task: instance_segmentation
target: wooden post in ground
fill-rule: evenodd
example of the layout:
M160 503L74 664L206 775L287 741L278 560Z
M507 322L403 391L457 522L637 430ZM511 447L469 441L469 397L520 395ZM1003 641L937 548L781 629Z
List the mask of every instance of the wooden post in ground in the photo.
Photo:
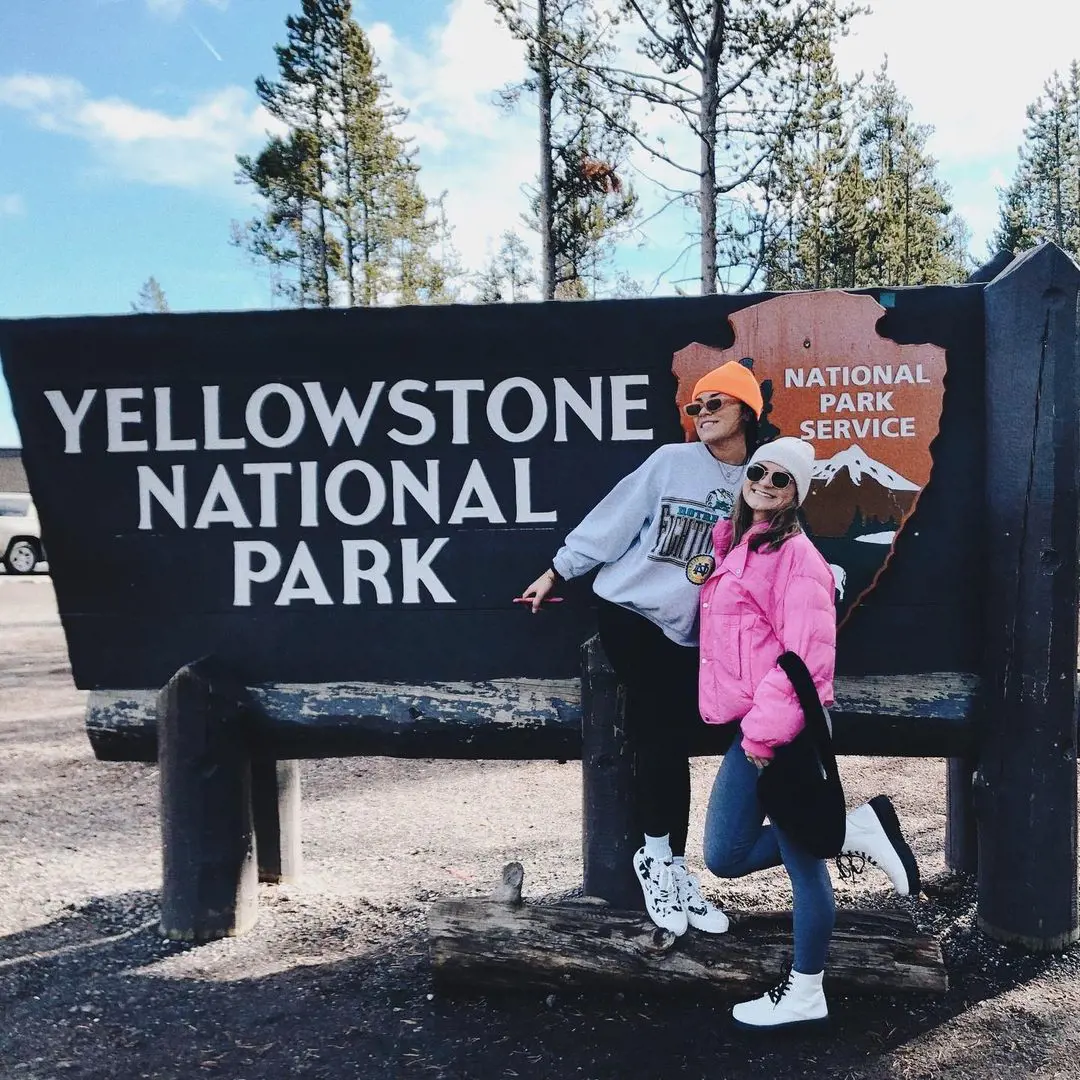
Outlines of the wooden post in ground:
M204 941L239 934L250 928L257 919L257 871L252 806L250 760L241 724L242 705L233 685L210 672L209 666L200 661L180 669L161 692L158 704L158 736L163 854L161 930L173 940Z
M258 864L259 881L278 884L298 881L301 871L301 788L299 762L295 760L276 760L267 754L255 752L252 757L252 800Z
M955 873L976 875L978 864L978 842L977 825L973 801L973 777L977 762L971 757L946 758L946 787L947 809L945 840L945 861L948 868Z
M631 796L633 777L632 753L623 728L622 691L596 636L582 645L581 660L583 815L583 834L584 892L622 909L635 910L643 907L643 895L633 871L632 860L639 843Z
M987 546L985 589L986 644L983 675L987 702L986 730L975 784L979 834L978 875L978 925L991 937L1039 951L1053 951L1077 940L1077 633L1080 445L1080 358L1078 354L1078 307L1080 270L1060 248L1047 243L1018 258L986 288L986 519L971 526L983 530Z
M976 875L978 866L978 836L974 800L974 776L978 759L971 756L946 758L946 805L945 862L948 869L956 873ZM1012 252L1000 250L987 262L974 271L966 280L968 284L986 284L998 277L1016 258Z

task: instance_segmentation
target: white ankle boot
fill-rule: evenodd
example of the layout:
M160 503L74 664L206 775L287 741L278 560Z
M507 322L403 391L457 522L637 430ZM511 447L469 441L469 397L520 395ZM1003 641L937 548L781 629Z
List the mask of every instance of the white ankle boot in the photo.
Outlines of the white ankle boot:
M895 809L887 796L880 795L852 811L848 816L843 848L836 861L841 878L853 878L862 872L866 863L876 866L886 873L899 895L916 895L920 888L919 869L913 853L902 835Z
M732 1012L734 1023L741 1028L776 1030L797 1028L810 1029L826 1026L828 1018L828 1010L822 987L823 973L803 974L791 969L782 982L755 1000L735 1005Z

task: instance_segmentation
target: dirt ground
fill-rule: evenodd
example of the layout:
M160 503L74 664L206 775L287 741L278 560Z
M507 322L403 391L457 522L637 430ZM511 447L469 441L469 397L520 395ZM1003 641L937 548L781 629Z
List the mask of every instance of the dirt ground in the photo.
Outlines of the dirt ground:
M160 877L156 768L95 762L83 730L84 695L73 687L48 575L0 577L0 1078L223 1078L238 1080L291 1077L576 1078L979 1078L1005 1075L1080 1077L1080 950L1038 959L989 943L973 931L974 887L943 873L944 770L942 761L849 759L842 764L851 802L885 789L892 793L922 863L927 895L910 900L891 897L884 877L836 885L842 905L900 907L942 939L952 989L937 998L831 997L832 1035L805 1040L749 1039L730 1028L724 998L522 992L447 998L432 988L425 936L425 910L439 897L487 894L505 861L523 861L529 898L569 893L580 886L580 767L573 763L467 763L350 759L303 763L305 871L299 885L262 888L260 922L247 936L193 948L163 941L156 930ZM732 884L705 877L707 891L730 908L775 907L790 903L782 870ZM700 837L704 805L716 761L695 762L693 836Z

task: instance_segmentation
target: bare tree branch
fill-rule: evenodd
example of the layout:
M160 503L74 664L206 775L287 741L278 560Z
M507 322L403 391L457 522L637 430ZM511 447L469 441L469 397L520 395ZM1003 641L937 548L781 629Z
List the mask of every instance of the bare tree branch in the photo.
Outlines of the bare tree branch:
M698 245L699 241L695 238L684 248L670 265L659 273L656 278L652 287L653 292L657 288L665 276L691 251ZM696 279L686 279L689 280L698 280Z
M663 51L669 51L671 47L670 39L664 37L660 32L652 23L643 10L638 0L627 0L628 5L633 9L647 29L660 45ZM700 71L700 65L690 60L691 65Z

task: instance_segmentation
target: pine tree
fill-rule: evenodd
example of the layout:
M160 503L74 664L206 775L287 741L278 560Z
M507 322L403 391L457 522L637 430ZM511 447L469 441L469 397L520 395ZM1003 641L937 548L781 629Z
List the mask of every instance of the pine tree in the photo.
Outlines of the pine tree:
M961 281L967 276L967 229L951 210L945 185L936 176L936 161L925 151L930 128L912 122L910 104L902 97L883 66L865 93L837 83L829 54L822 52L813 58L810 128L798 134L787 154L783 176L790 176L790 210L784 234L774 241L765 261L765 279L769 288L859 287L873 285L911 285ZM850 125L844 117L854 113L856 122Z
M418 181L418 167L408 146L396 132L405 114L387 99L388 85L380 74L367 37L353 19L351 0L301 0L301 14L286 18L286 43L275 47L280 78L257 78L255 91L268 111L289 129L287 137L272 137L257 157L239 157L240 182L250 183L265 202L264 214L237 231L236 241L281 273L277 289L299 306L369 305L392 300L412 303L436 294L438 274L429 251L437 229Z
M640 27L639 66L629 73L612 68L595 72L612 89L667 112L691 131L696 145L696 160L674 156L668 145L631 128L627 133L654 158L687 178L687 188L671 191L671 203L696 200L699 226L695 243L700 249L700 285L702 293L716 293L719 283L743 290L760 280L778 236L777 211L786 204L782 163L784 147L805 126L808 95L800 78L803 56L809 44L841 34L857 9L840 0L623 0L621 9Z
M454 242L454 229L449 220L445 205L446 191L430 203L433 214L431 232L432 239L430 251L431 271L428 283L427 300L433 303L451 303L461 301L462 286L467 282L469 275L462 263L460 254Z
M936 176L936 162L925 150L931 128L911 122L911 107L888 76L886 63L882 65L866 95L864 118L858 136L862 173L869 186L865 249L859 284L920 285L963 280L967 272L962 232L953 216L945 185Z
M616 239L635 218L637 195L625 187L614 168L593 154L605 144L603 130L590 118L584 115L577 126L579 133L575 139L556 147L552 194L552 223L555 257L555 297L562 299L597 298L608 279L608 267L613 256Z
M777 190L775 217L762 274L766 290L821 288L830 284L830 254L836 227L837 201L843 189L843 173L852 134L850 121L846 116L857 82L845 85L838 78L830 40L823 38L806 42L801 54L800 81L805 104L801 130L792 129L779 148L773 164Z
M154 276L150 276L141 287L137 298L131 305L132 312L141 313L168 313L170 309L164 291Z
M637 215L637 196L619 174L627 153L628 103L590 76L590 69L612 56L609 41L610 19L589 0L488 0L514 35L525 42L531 75L524 83L504 90L504 99L513 104L525 93L535 93L540 123L540 168L527 222L539 233L541 241L541 292L544 299L594 297L607 277L616 239L628 229Z
M530 298L530 288L538 284L532 265L530 252L523 240L512 230L505 230L502 235L500 246L497 253L489 259L485 267L474 279L477 292L477 301L483 303L494 303L504 301L519 302Z
M1033 246L1043 240L1052 240L1075 257L1080 257L1080 65L1074 60L1064 81L1056 71L1045 85L1042 95L1027 109L1028 124L1013 181L1000 195L1001 204L998 230L992 245L995 250L1019 250Z

